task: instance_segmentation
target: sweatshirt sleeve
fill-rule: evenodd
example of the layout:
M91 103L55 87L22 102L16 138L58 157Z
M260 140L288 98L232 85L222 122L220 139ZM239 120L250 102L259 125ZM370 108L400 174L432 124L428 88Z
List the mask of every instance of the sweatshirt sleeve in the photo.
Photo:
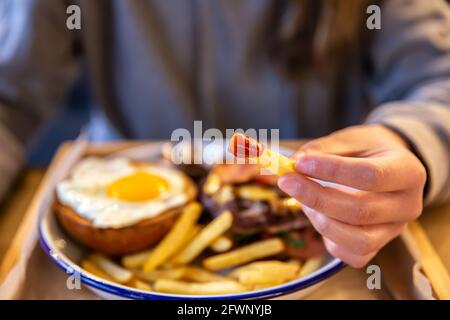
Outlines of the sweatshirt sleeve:
M373 70L373 78L371 84L371 91L374 104L378 106L368 117L367 122L383 124L395 130L407 139L418 156L427 167L428 177L425 204L434 204L450 199L450 9L444 0L397 0L393 1L383 1L381 30L376 30L371 55Z
M38 0L19 1L15 0L0 0L0 159L0 198L7 189L14 176L20 168L23 162L24 147L42 123L51 116L61 103L69 85L73 82L77 67L77 63L74 53L74 31L69 30L66 26L66 1Z

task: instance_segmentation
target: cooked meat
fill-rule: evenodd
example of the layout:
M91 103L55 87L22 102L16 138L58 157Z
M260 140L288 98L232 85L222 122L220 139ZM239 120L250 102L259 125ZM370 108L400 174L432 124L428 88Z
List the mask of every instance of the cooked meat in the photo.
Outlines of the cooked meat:
M292 212L287 208L274 205L267 201L243 199L236 196L224 202L218 201L221 197L220 192L212 195L202 194L202 201L205 206L211 213L215 217L225 210L230 210L233 214L234 220L232 228L234 232L250 233L264 231L272 233L276 233L282 231L288 231L305 227L310 225L309 221L301 211Z

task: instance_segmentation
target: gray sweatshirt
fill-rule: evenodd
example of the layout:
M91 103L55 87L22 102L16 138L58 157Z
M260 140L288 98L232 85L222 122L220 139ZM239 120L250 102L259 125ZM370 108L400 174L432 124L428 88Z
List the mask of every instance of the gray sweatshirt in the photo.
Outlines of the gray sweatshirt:
M61 0L0 0L0 192L5 189L20 166L24 147L37 128L57 109L81 66L86 67L98 107L91 121L93 137L100 140L114 138L168 138L175 128L192 128L194 120L203 120L203 128L279 128L281 138L317 137L346 126L365 122L389 124L407 138L428 169L427 203L442 201L450 197L450 9L444 0L381 0L381 30L373 30L371 45L362 52L354 52L357 61L366 59L372 67L370 73L358 63L351 65L342 77L338 98L313 74L305 78L299 87L280 77L259 44L264 37L265 16L271 0L120 0L114 1L80 0L74 2L81 7L81 30L69 30L66 26L67 8L72 2Z

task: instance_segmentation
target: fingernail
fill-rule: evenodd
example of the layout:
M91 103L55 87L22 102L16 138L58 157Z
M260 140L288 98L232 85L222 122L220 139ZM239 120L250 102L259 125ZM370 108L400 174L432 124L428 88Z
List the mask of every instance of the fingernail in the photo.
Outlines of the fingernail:
M315 218L313 218L317 229L322 229L326 226L327 222L325 216L323 214L316 212L315 211L314 217Z
M326 248L327 246L328 251L333 251L337 248L337 244L336 243L332 241L327 238L323 238L323 240L325 244Z
M310 208L303 205L302 210L313 223L317 229L320 229L326 226L327 223L326 218L324 215Z
M281 177L278 181L278 185L280 188L281 189L290 195L293 195L298 194L299 184L297 181L292 178L285 177Z
M303 204L302 205L302 210L307 216L312 215L316 212L315 211L307 206Z
M300 172L307 174L312 174L314 171L315 163L313 160L309 159L304 156L303 156L299 158L296 163L296 169Z

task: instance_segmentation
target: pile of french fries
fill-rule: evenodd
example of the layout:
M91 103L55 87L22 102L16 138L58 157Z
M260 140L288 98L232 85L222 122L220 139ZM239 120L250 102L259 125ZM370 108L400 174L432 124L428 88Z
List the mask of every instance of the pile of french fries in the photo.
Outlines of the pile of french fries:
M140 290L187 295L218 295L251 291L281 284L309 274L319 268L322 262L322 257L309 259L304 262L297 260L284 261L274 260L262 260L282 253L284 249L283 241L278 238L273 238L262 240L237 248L233 248L233 241L225 235L233 223L232 212L226 211L204 226L200 226L197 222L203 209L197 201L186 206L172 228L162 240L154 247L149 250L121 257L120 263L99 254L91 254L80 265L88 272L103 279L130 286ZM216 254L206 257L200 255L208 248Z

